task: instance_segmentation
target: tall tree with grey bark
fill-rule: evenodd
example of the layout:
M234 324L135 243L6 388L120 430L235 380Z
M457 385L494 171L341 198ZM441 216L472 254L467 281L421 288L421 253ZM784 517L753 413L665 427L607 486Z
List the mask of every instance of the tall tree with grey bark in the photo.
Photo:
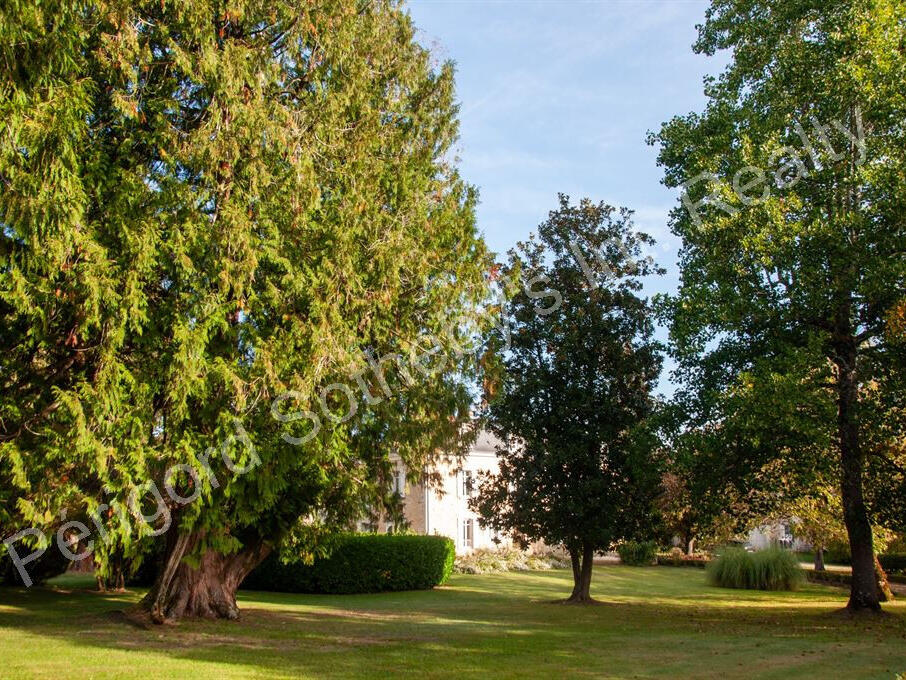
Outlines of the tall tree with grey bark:
M704 428L722 442L716 468L748 481L759 467L781 456L795 462L806 448L833 452L838 477L844 521L852 553L853 576L848 608L852 613L880 609L872 535L872 517L882 510L865 491L868 472L886 464L902 471L895 442L902 437L901 340L890 328L906 292L906 146L904 80L906 73L906 6L898 0L713 0L694 50L707 55L730 49L732 57L723 74L706 82L707 105L702 113L674 118L653 135L668 186L683 188L683 199L671 216L672 230L682 239L680 292L665 307L690 416L690 429Z

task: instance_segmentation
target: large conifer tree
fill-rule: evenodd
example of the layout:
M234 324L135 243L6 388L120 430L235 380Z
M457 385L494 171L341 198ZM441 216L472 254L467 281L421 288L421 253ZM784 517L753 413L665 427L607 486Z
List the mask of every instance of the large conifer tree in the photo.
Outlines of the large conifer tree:
M94 537L95 554L104 558L141 553L148 534L165 529L148 489L170 482L191 504L168 503L174 521L158 540L166 541L164 568L147 602L156 620L187 615L236 617L235 588L282 536L343 524L379 498L391 448L416 470L437 447L459 445L469 397L461 382L468 356L451 343L464 326L460 313L482 294L486 252L474 229L474 191L460 179L449 154L457 132L452 67L432 65L430 54L414 41L410 20L395 2L341 2L165 0L32 3L14 0L0 9L0 226L0 470L3 534L23 525L54 529L64 509L70 517L103 514L107 541ZM366 359L427 347L448 360L449 371L371 372ZM103 508L132 496L153 521ZM321 430L309 439L311 421L290 416L303 408L319 413ZM346 391L330 384L346 385L357 393L355 415ZM170 481L163 474L175 464L186 466Z

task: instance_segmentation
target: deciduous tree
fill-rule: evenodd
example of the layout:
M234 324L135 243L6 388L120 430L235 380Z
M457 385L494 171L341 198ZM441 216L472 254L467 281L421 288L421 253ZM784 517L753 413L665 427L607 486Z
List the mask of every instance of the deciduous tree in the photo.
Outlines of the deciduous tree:
M904 214L906 142L902 123L906 110L902 81L906 72L906 6L897 0L766 1L714 0L694 49L704 54L732 49L732 60L721 76L706 82L707 106L702 113L672 119L651 140L658 144L668 186L685 188L682 204L672 213L672 230L684 240L681 253L682 283L671 309L673 345L692 391L696 424L711 423L729 444L725 460L756 468L773 456L797 456L797 442L836 451L845 524L853 557L853 582L848 606L851 611L878 610L870 509L864 486L868 460L887 455L899 424L885 417L898 397L890 382L897 365L886 323L906 289Z

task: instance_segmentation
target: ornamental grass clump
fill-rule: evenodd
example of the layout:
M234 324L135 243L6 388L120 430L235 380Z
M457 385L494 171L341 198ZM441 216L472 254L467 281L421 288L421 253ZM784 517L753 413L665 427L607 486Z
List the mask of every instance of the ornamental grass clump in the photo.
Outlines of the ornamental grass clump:
M766 590L795 590L804 579L804 574L794 554L781 548L773 547L752 553L736 548L723 550L709 565L707 571L709 582L717 587Z

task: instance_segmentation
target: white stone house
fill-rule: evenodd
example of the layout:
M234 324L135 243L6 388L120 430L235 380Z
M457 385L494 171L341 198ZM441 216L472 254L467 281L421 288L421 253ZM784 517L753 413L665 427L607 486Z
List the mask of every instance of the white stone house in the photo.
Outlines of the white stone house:
M792 530L793 525L797 522L797 518L783 519L759 526L749 531L746 541L746 546L754 550L759 550L775 545L798 552L810 550L811 546L808 542L796 537Z
M424 482L412 483L407 481L405 468L398 458L390 456L395 465L393 487L403 498L404 515L411 530L419 534L447 536L454 540L457 554L467 553L479 548L490 548L510 543L508 538L480 525L478 516L469 506L469 501L476 493L479 474L483 472L495 474L499 469L496 446L501 442L489 432L482 431L468 453L463 457L453 461L437 463L434 469L441 482L428 487ZM387 531L387 524L382 521L376 526L362 525L359 527Z

